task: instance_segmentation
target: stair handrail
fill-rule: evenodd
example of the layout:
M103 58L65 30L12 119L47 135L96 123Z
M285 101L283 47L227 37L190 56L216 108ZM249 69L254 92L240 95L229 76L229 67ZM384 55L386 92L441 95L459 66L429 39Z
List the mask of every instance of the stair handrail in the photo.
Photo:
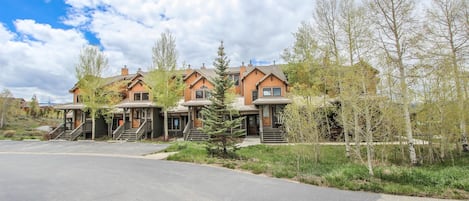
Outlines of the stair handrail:
M192 123L190 118L188 118L188 121L183 131L183 137L185 141L186 141L188 137L190 132L191 126Z
M140 139L145 132L146 134L147 129L147 125L148 121L146 118L144 121L137 130L136 133L136 140L140 140Z
M84 133L82 132L78 132L84 130L82 129L86 122L86 121L82 123L79 126L73 130L72 131L70 134L70 141L73 141L81 135Z
M66 124L62 123L54 129L48 133L49 137L49 139L57 139L62 135L65 133L65 125Z
M113 139L117 139L115 140L119 139L125 130L124 127L125 129L125 123L117 127L115 131L112 133Z

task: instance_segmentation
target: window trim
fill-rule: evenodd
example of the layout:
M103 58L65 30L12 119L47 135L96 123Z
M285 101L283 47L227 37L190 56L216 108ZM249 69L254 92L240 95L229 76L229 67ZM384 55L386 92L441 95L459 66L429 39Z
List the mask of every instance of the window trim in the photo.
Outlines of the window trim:
M258 90L252 90L251 96L252 100L253 101L257 100L259 97Z
M180 117L168 117L168 130L171 131L180 131L182 127L181 125L181 121L182 122ZM175 129L175 125L174 123L176 119L178 123L177 129L176 127Z
M263 97L281 97L282 95L282 87L263 87L262 92ZM275 89L278 89L280 93L280 94L275 95L277 94L273 93L275 92ZM266 93L267 92L270 94L266 95Z
M146 101L150 100L150 97L148 92L133 92L133 101ZM146 94L147 99L144 99L144 97ZM138 98L138 99L136 98L137 96Z

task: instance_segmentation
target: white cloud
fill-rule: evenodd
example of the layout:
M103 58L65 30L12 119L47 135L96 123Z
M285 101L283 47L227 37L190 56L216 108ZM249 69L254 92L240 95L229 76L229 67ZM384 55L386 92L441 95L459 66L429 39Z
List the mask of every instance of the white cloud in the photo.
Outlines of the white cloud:
M68 90L75 82L74 75L74 65L78 58L79 51L87 42L79 31L73 29L67 30L53 28L49 25L45 24L39 24L32 20L15 20L16 35L4 27L0 25L0 64L2 67L2 72L0 75L0 85L11 90L16 97L22 97L28 99L35 93L41 101L50 99L54 101L58 101L63 102L64 97L70 97Z
M17 96L29 99L34 92L46 102L48 96L59 101L69 101L68 89L72 87L75 81L73 67L77 60L80 49L89 42L84 38L85 32L93 33L99 41L105 53L108 57L110 66L109 75L117 74L122 66L127 65L133 73L139 68L145 69L151 65L151 49L161 32L168 29L175 35L179 57L179 64L185 63L197 67L203 65L212 66L220 40L224 41L226 51L231 62L231 66L239 66L243 60L246 64L252 59L270 62L274 60L279 61L282 50L292 44L293 40L292 34L303 20L311 19L313 2L308 0L273 1L269 0L261 1L239 0L222 1L212 0L163 0L159 1L147 0L65 0L66 4L71 5L66 15L61 18L64 24L75 27L71 29L59 29L46 24L40 24L32 20L17 20L15 24L16 30L10 30L0 25L0 63L3 72L0 76L0 86L7 87Z

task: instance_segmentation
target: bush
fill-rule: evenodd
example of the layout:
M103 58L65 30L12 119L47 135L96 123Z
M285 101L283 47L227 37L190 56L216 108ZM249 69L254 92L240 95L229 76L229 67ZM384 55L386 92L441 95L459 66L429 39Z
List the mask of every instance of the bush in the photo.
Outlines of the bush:
M7 130L3 132L4 137L6 138L10 138L15 137L13 136L17 133L16 132L15 130Z

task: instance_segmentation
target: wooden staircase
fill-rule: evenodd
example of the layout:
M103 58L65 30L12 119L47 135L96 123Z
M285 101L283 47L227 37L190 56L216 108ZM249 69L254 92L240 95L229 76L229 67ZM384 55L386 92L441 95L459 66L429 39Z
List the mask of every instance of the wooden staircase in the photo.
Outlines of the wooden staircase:
M125 140L131 142L133 142L137 140L137 132L138 128L130 128L132 129L128 129L124 131L123 132L117 139L118 140Z
M70 140L71 136L71 132L72 132L71 130L67 130L65 131L61 134L56 137L55 140Z
M263 132L261 142L266 143L286 143L288 142L284 132L282 129L278 128L263 127Z
M187 137L186 138L187 141L199 141L197 142L203 141L207 141L209 136L196 128L192 128L189 133Z

